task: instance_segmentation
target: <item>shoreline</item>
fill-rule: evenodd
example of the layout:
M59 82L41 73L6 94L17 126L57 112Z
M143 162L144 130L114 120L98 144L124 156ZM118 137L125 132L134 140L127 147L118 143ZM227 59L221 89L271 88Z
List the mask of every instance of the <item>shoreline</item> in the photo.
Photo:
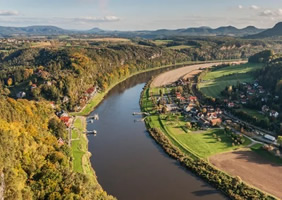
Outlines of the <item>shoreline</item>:
M166 132L166 128L161 126L159 127L151 122L151 119L145 118L145 123L147 130L156 143L160 145L165 152L171 157L179 161L179 163L187 169L195 174L206 182L207 182L228 197L234 199L240 199L243 195L243 197L247 198L251 197L251 193L256 193L256 197L266 199L279 199L273 195L261 190L254 186L242 181L236 177L232 176L212 165L208 162L197 156L193 151L189 152L183 151L182 147L175 144L173 139ZM147 107L145 101L147 102L151 98L148 96L150 88L152 88L151 84L153 80L151 80L143 89L140 99L140 107L143 112L147 112L146 107ZM237 195L238 190L237 186L233 186L233 182L238 182L241 189Z

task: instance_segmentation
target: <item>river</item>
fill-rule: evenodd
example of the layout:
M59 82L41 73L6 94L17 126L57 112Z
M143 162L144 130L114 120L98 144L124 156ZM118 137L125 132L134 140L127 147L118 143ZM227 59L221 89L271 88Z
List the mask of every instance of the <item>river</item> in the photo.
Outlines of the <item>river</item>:
M99 182L105 191L121 200L178 200L188 199L195 200L199 199L208 200L215 200L226 199L222 194L199 178L195 176L190 172L179 165L177 161L169 157L153 139L148 135L144 122L138 122L142 116L133 116L132 112L140 112L139 102L140 94L146 82L150 80L152 76L156 76L161 70L137 75L121 83L111 90L103 101L91 114L98 113L100 120L96 121L92 124L88 123L87 130L97 130L98 134L95 136L92 135L88 136L89 142L89 150L92 154L91 161L92 166L96 172Z

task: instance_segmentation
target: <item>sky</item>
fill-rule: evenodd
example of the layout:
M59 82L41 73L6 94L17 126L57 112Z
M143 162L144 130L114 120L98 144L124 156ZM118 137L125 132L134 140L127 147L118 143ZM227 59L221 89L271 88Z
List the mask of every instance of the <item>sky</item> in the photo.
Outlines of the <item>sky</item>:
M67 29L87 30L96 27L106 30L144 30L173 29L193 27L208 26L213 28L232 25L241 28L251 25L261 28L268 28L272 27L278 22L282 21L282 0L0 0L0 26L11 26L52 25Z

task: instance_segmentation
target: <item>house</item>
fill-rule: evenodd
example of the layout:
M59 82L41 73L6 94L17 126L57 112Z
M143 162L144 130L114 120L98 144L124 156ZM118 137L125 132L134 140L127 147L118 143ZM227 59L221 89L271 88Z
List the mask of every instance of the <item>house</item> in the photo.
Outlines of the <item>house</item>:
M167 111L168 111L171 112L169 111L174 111L179 109L179 107L174 104L166 104Z
M62 138L59 138L58 141L58 145L60 146L64 145L64 142Z
M266 93L265 92L265 90L263 89L259 89L259 93L262 94Z
M22 91L18 93L17 93L16 97L17 95L17 98L24 98L26 95L26 93Z
M215 126L221 124L222 122L221 118L215 118L217 119L212 119L210 122L212 126Z
M232 102L230 102L226 105L230 108L232 108L236 105Z
M63 102L64 103L70 102L69 101L69 97L65 96L64 95Z
M88 89L87 89L86 93L89 97L93 97L95 95L96 91L96 87L92 87Z
M56 112L56 114L59 118L62 117L68 117L69 116L68 113L63 110L62 110L58 112Z
M63 123L64 121L64 124L68 127L70 127L72 122L72 118L68 116L63 117L65 116L61 116L60 119Z
M269 116L272 117L277 118L279 115L280 114L276 111L272 110L271 112L270 110Z
M178 92L176 94L176 98L179 99L183 96Z
M241 99L241 104L247 104L247 100L245 99Z
M190 96L189 99L190 102L196 102L197 101L197 97L193 96Z
M246 92L250 95L254 95L255 94L255 90L251 90L253 89L249 90Z
M191 103L184 108L186 112L188 112L192 110L196 105L192 103Z
M37 89L37 85L36 84L32 84L31 86L31 90L35 89L36 87Z
M56 108L55 104L56 103L52 101L51 103L50 101L51 108L54 109Z
M267 105L263 105L265 106L262 106L262 112L267 113L265 112L269 112L270 109L269 108Z

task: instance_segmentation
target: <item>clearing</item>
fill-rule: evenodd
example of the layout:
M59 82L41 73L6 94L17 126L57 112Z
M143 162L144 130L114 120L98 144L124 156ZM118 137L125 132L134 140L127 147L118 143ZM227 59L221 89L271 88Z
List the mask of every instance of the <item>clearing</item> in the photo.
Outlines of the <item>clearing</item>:
M210 157L209 160L213 165L234 176L238 176L244 181L260 189L276 196L282 198L281 182L282 178L282 165L274 164L266 158L248 149L244 149L246 150L241 150L232 152L224 153L215 155Z

